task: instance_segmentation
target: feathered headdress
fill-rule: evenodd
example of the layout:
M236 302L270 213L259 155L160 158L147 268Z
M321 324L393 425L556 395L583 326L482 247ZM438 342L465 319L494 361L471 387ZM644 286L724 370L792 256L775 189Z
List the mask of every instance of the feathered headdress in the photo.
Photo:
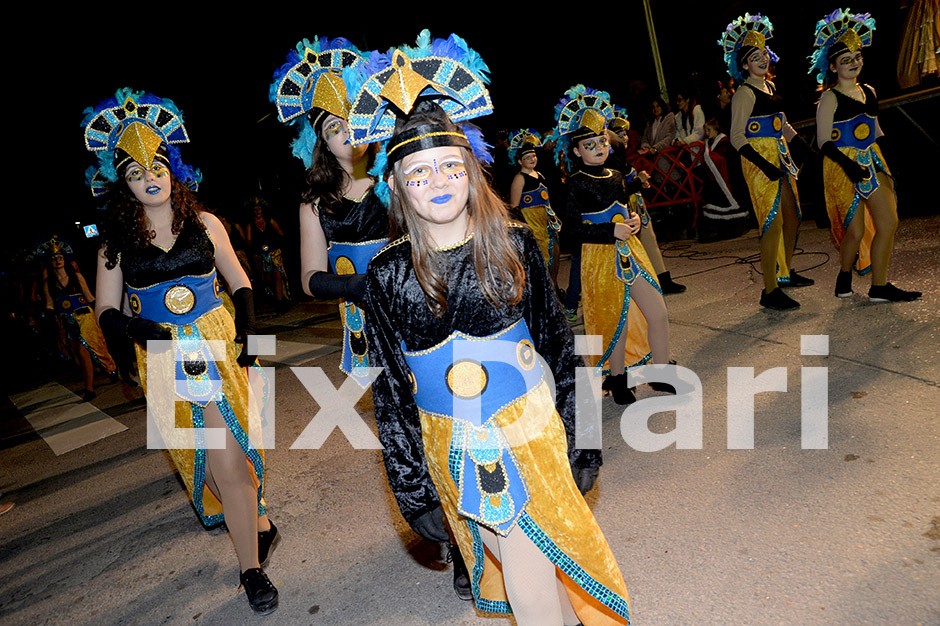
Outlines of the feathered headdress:
M748 77L741 66L744 56L748 55L751 49L760 49L767 48L771 62L777 62L780 58L766 46L766 40L773 37L773 27L769 19L758 14L752 16L746 13L743 17L739 17L727 25L726 29L717 43L722 47L729 74L739 82L743 82Z
M144 92L123 88L95 107L86 109L83 121L86 148L96 154L99 164L97 168L92 166L86 172L86 181L91 188L93 196L98 197L106 193L108 183L116 182L118 178L118 169L122 164L115 163L116 150L120 149L132 159L145 167L150 168L156 158L166 161L175 176L195 191L202 177L201 172L182 162L177 144L189 143L189 139L182 118L182 114L172 101Z
M530 152L534 152L536 148L540 147L542 143L541 137L539 133L533 129L522 129L513 134L509 143L508 157L510 165L516 165L518 160L524 155Z
M613 107L610 103L610 95L606 92L597 90L578 84L568 89L555 107L556 128L547 139L555 141L554 153L556 164L560 164L563 157L569 170L573 170L573 165L568 156L569 148L572 143L593 136L601 135L605 130L607 121L613 114Z
M438 145L460 145L472 150L478 161L492 163L489 147L477 126L459 123L492 113L493 107L487 88L489 69L480 56L455 34L445 39L432 39L427 28L420 33L415 46L402 46L385 53L372 53L368 61L361 66L357 92L352 105L349 122L353 145L381 141L374 167L369 172L382 180L391 164L410 153ZM442 130L416 133L417 128L395 136L395 126L398 119L408 117L418 100L434 100L451 121L460 125L460 132ZM377 186L377 194L387 193L387 186Z
M43 241L27 254L26 260L42 260L54 254L61 254L71 256L73 253L71 246L65 241L59 238L58 234L54 234L47 240Z
M347 40L343 38L332 39L315 37L312 42L307 39L302 40L287 54L287 60L274 74L274 79L269 89L269 99L277 108L279 121L298 127L298 135L291 144L293 155L302 160L306 168L311 167L314 147L317 140L316 124L329 113L347 120L349 112L348 93L356 93L349 89L348 81L355 73L355 68L365 60L361 52ZM314 110L320 114L312 121L307 114Z
M817 72L817 83L823 83L828 72L830 63L837 57L846 52L854 52L871 44L872 34L875 28L875 21L869 13L851 15L849 8L843 9L837 9L817 23L814 46L816 50L808 57L811 62L809 73Z

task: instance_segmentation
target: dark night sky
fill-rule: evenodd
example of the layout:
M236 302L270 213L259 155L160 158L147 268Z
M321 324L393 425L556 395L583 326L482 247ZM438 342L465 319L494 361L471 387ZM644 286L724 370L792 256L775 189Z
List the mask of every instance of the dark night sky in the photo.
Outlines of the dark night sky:
M568 87L579 82L609 91L615 104L628 105L629 81L639 80L655 91L656 79L640 0L628 0L615 10L589 11L580 6L562 11L534 7L526 12L490 8L464 13L474 19L422 18L414 5L396 15L384 5L364 5L351 16L316 17L314 2L308 10L270 15L239 10L184 12L182 4L128 5L97 5L97 12L55 16L56 26L47 26L52 18L30 12L5 19L9 33L26 33L26 44L16 47L6 38L6 125L16 144L25 150L23 198L28 198L10 225L26 239L76 221L93 221L95 206L83 182L83 170L93 162L82 141L81 112L126 85L172 99L182 109L192 143L182 148L184 160L201 168L205 177L199 196L209 206L224 209L236 207L259 187L280 204L275 213L292 215L303 166L288 152L291 133L277 122L267 96L272 74L298 40L316 35L345 36L363 50L413 42L422 27L438 38L457 31L490 65L495 115L479 121L489 137L498 128L536 127L541 131L551 126L553 105ZM717 39L728 22L739 14L764 10L777 28L770 45L781 56L776 81L789 102L791 120L813 115L814 80L806 74L815 21L836 7L817 3L731 2L721 9L706 9L706 3L653 1L653 13L670 94L697 72L711 101L714 81L725 75ZM853 11L872 11L878 21L873 47L866 51L865 80L877 87L882 98L899 93L893 71L904 12L898 3L869 1L852 5ZM640 130L642 111L638 105L627 109ZM13 101L22 107L28 100L29 114L8 110ZM441 4L442 9L464 6Z

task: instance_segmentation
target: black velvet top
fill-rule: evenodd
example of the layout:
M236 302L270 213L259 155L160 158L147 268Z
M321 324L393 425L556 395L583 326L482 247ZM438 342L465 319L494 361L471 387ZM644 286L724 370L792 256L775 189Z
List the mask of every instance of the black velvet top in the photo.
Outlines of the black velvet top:
M473 336L489 336L524 318L538 352L553 372L556 386L556 405L568 435L569 456L577 466L600 466L601 450L574 450L575 391L575 368L584 366L584 360L575 354L573 336L557 299L538 244L528 227L513 224L508 228L526 271L527 280L521 302L514 306L495 306L486 299L473 266L473 239L454 247L440 251L447 266L446 282L449 287L446 313L438 318L432 314L413 269L410 239L403 237L378 254L370 264L367 275L366 314L371 366L385 368L372 386L376 417L388 479L404 518L410 522L440 505L424 459L420 419L408 380L402 345L409 351L427 349L440 343L458 330Z
M616 201L628 207L628 199L631 194L641 191L642 183L637 177L627 185L621 172L601 166L588 166L582 165L580 169L567 179L568 197L567 206L570 223L577 224L576 233L579 243L589 243L612 244L616 242L614 235L614 223L610 222L601 224L587 224L579 217L584 213L591 213L605 210Z
M120 261L120 265L125 283L136 288L141 288L189 275L195 276L207 274L215 268L214 258L215 248L204 226L199 218L194 216L185 222L173 245L166 251L151 243L139 250L122 251Z
M540 173L536 172L534 176L522 172L524 183L522 191L523 193L536 190L543 184L547 184L544 178Z
M865 95L866 102L861 102L834 89L831 90L836 95L837 107L834 116L834 122L840 122L849 120L861 114L865 113L873 117L877 117L879 110L878 100L871 88L866 85L862 84L861 87Z
M755 96L755 102L751 113L751 117L760 117L780 113L784 111L784 105L783 98L775 88L768 82L768 87L773 94L768 94L761 89L754 86L744 81L742 85L749 87Z
M329 207L329 211L321 209L318 213L319 219L327 242L357 243L385 238L389 237L389 220L387 210L371 188L360 202L344 197L341 203Z

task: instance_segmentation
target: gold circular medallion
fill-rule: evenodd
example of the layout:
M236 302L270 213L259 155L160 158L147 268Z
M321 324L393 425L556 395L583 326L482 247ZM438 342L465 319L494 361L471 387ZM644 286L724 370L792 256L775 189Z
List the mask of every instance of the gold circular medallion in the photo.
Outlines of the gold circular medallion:
M214 289L216 298L221 297L221 296L223 289L221 283L218 278L217 276L214 280Z
M531 341L527 339L521 339L517 345L517 359L520 365L524 370L528 371L532 369L536 362L536 352Z
M72 306L71 301L67 299L63 299L61 303L61 308L64 310L69 310Z
M342 275L355 274L356 272L353 262L347 256L341 256L337 258L335 265L337 275Z
M775 116L773 119L773 126L774 130L778 132L782 130L782 118L779 116Z
M841 131L837 128L833 127L831 134L831 140L834 141L838 141L841 136Z
M470 399L480 396L488 385L488 373L485 367L477 361L467 359L455 362L447 370L445 377L448 389L457 397L465 399Z
M136 315L141 312L141 303L139 298L137 294L131 294L129 297L129 305L132 312Z
M533 197L529 194L527 194L522 198L522 202L527 205L531 205L533 201Z
M543 188L540 194L540 195L543 200L548 200L549 196L548 191L544 189Z
M164 303L167 309L174 314L181 315L188 313L194 308L196 299L195 294L190 288L184 285L175 285L165 292Z
M748 126L748 130L753 133L756 133L760 131L761 125L759 121L751 121Z
M612 224L613 223L621 223L625 221L625 216L621 213L616 213L611 219Z
M867 122L862 122L854 127L853 133L856 139L861 140L868 138L871 133L871 129Z

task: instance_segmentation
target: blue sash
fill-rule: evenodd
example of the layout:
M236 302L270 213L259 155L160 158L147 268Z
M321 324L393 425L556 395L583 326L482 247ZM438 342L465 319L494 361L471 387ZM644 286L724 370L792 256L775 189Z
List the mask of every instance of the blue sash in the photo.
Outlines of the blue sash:
M782 166L786 168L795 179L799 171L792 159L782 133L783 123L783 114L778 112L770 115L750 117L746 126L745 133L746 138L774 138L777 142Z
M366 341L364 314L358 304L350 301L342 301L339 306L344 329L343 350L340 369L364 385L368 383L368 372L362 368L369 368L367 339ZM361 274L365 273L369 262L387 243L387 238L358 243L331 242L328 247L329 268L335 275Z
M616 256L615 261L616 277L627 285L632 285L639 274L639 268L626 241L616 240L615 247ZM606 210L590 213L582 213L582 219L584 223L601 224L610 222L617 223L623 222L629 218L629 209L619 202L614 201Z
M522 398L543 381L544 374L525 321L521 319L505 330L486 337L475 337L456 331L441 343L429 349L417 352L404 351L416 404L422 412L453 420L450 448L450 468L459 489L459 512L503 535L507 534L523 512L530 498L527 485L507 440L494 417L507 407Z
M179 326L190 325L207 312L222 306L222 287L214 269L207 274L200 276L185 276L173 281L162 282L143 288L137 288L127 285L127 291L130 307L134 315L159 323Z
M72 315L84 309L90 311L90 306L83 294L62 295L55 301L55 308L56 312L62 315Z
M875 143L875 127L876 119L868 114L862 113L849 120L833 123L831 138L837 147L849 147L858 149L855 159L858 164L868 169L869 177L855 184L856 192L866 199L880 186L875 174L874 153L872 147Z

